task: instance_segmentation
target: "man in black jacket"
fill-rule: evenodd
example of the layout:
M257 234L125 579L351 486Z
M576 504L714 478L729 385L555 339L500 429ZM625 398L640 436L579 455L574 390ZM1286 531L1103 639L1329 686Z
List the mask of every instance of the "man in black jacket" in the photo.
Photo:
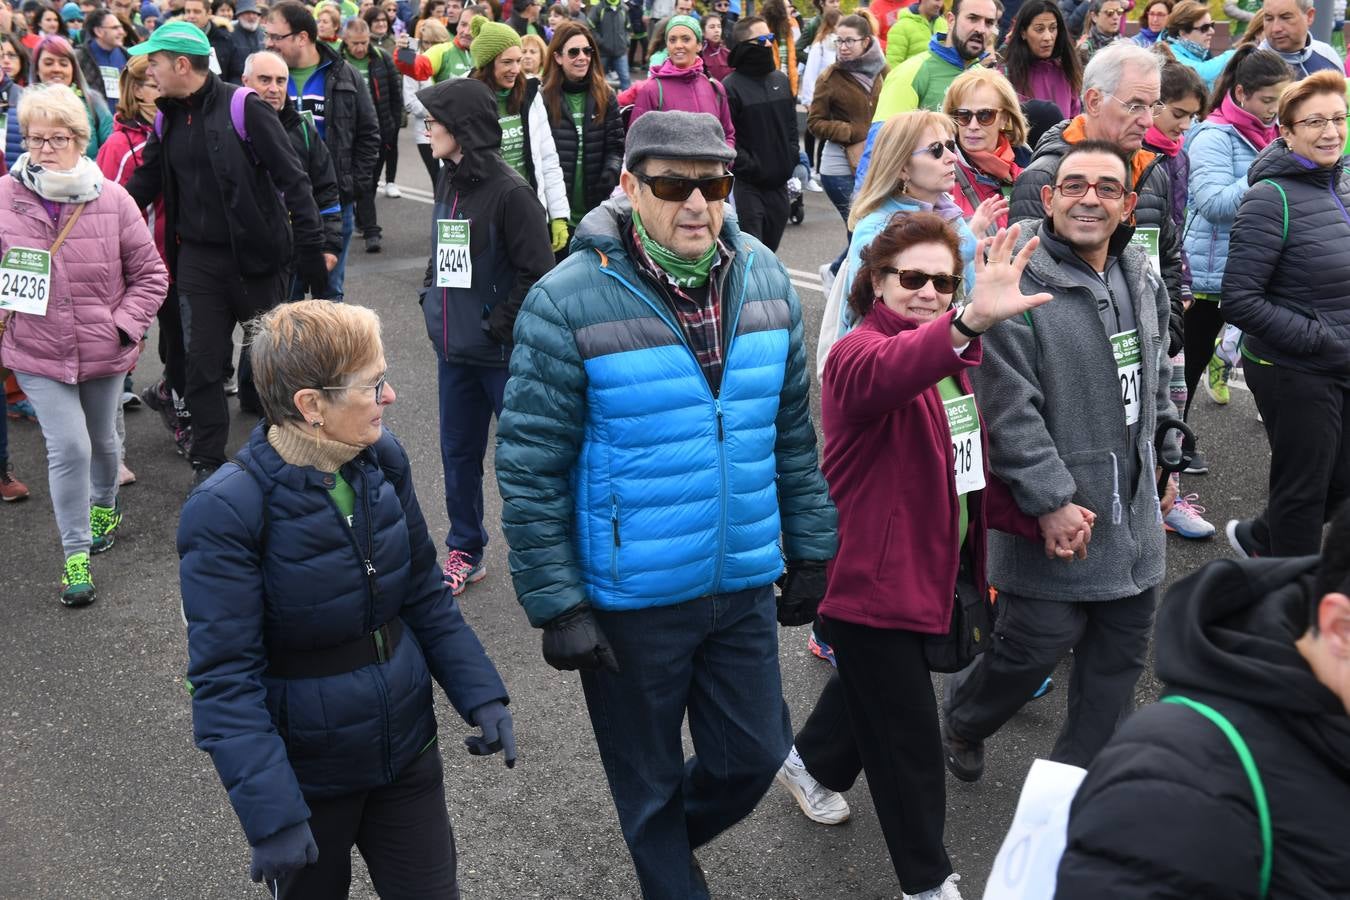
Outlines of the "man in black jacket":
M765 20L755 15L739 19L733 29L734 44L728 59L734 71L723 80L731 115L737 136L734 197L741 230L761 240L771 250L777 250L789 217L789 201L786 186L799 159L796 107L788 77L778 70L772 43L773 36Z
M200 28L206 35L212 49L215 65L213 71L223 79L228 80L228 75L235 67L233 59L233 46L230 41L230 32L218 25L211 19L208 0L184 0L182 7L182 19L191 23Z
M428 331L438 357L441 441L447 512L451 524L444 578L456 596L486 575L482 555L488 537L483 524L483 463L492 417L502 412L516 317L528 291L552 267L554 259L545 215L533 188L500 156L501 132L495 95L481 80L452 79L416 92L427 113L427 126L433 155L446 163L436 182L430 257L420 298Z
M365 77L377 116L380 138L379 156L368 180L355 186L355 226L361 231L368 254L381 251L382 230L378 223L375 205L376 183L380 171L384 169L386 159L396 158L398 135L403 108L402 78L389 55L372 44L369 26L361 18L352 18L345 26L342 40L343 56L346 62ZM391 163L391 172L397 163Z
M1131 716L1093 762L1072 804L1065 852L1058 871L1057 897L1168 900L1172 898L1350 898L1350 844L1345 839L1345 815L1350 806L1350 509L1344 508L1331 525L1321 557L1216 561L1176 584L1161 604L1156 625L1156 668L1167 698ZM1228 721L1247 748L1269 812L1272 836L1266 849L1253 781L1232 740L1208 714L1173 699L1181 697L1202 704Z
M150 77L160 86L162 122L146 146L144 159L126 187L139 206L146 207L162 195L165 206L168 264L177 285L187 352L186 401L194 419L191 455L195 487L225 462L229 417L224 390L225 373L233 352L232 334L235 325L271 308L283 298L283 277L295 256L297 270L314 285L324 285L327 276L320 219L308 180L275 113L258 97L245 97L239 124L231 113L235 89L208 71L210 44L199 28L184 21L170 21L156 30L151 39L131 49L132 55L147 55Z
M301 114L311 118L328 147L337 176L343 210L343 251L329 278L329 297L336 300L342 300L345 277L345 264L354 227L354 205L358 186L371 182L380 150L380 131L370 93L361 75L327 46L318 42L316 22L309 8L296 0L284 0L273 7L264 25L266 46L280 54L291 70L288 93Z
M230 47L229 64L223 71L224 80L234 83L242 83L244 65L251 55L263 50L263 33L260 27L261 19L255 0L237 0L235 7L235 21L233 29L229 33L228 42Z

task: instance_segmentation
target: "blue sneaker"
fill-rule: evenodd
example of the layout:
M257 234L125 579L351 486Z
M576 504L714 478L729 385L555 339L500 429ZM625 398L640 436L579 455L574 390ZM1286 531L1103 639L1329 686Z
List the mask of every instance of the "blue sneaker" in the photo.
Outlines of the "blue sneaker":
M812 654L837 668L837 665L834 652L828 643L819 640L813 629L808 640L808 648Z
M1036 700L1041 698L1053 691L1055 686L1052 677L1047 677L1042 684L1033 694L1031 699Z

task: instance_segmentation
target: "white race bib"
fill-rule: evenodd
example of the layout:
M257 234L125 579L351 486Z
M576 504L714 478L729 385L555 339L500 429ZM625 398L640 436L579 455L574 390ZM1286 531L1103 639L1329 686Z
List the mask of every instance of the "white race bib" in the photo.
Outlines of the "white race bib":
M1117 368L1126 420L1127 425L1131 426L1138 422L1142 405L1142 362L1140 340L1136 329L1112 335L1110 340Z
M1137 227L1130 241L1130 245L1144 250L1148 257L1154 273L1161 278L1160 255L1160 229L1156 227Z
M958 398L944 401L954 454L956 489L959 496L986 488L979 421L974 395L968 394Z
M100 66L99 71L102 78L105 96L108 100L113 101L120 99L120 73L117 68L110 66Z
M50 255L47 250L14 247L6 251L0 263L0 308L45 317L50 291Z
M441 288L470 288L472 283L472 261L470 253L470 220L449 219L436 221L437 236L435 252L435 286Z

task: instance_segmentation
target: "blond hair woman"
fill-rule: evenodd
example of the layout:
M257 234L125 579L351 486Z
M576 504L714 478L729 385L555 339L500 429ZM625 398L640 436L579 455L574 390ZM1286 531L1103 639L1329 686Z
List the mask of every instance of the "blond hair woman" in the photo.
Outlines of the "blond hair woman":
M1030 160L1031 152L1026 145L1028 126L1012 84L1004 75L985 67L972 67L953 80L945 96L942 110L954 123L958 149L954 200L968 221L984 200L1009 197L1015 179ZM1005 214L990 223L988 235L1007 224Z

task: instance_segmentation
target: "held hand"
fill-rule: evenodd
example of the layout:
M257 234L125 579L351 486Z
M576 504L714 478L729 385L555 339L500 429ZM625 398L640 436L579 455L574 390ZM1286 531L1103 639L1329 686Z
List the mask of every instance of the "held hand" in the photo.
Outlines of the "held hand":
M784 574L776 581L781 591L777 599L777 619L782 626L789 627L811 624L815 619L817 610L826 593L826 563L819 561L789 561Z
M1091 536L1091 521L1083 513L1092 513L1075 504L1070 503L1053 512L1040 516L1038 520L1045 539L1045 550L1048 558L1071 560L1075 557L1086 558L1086 546Z
M984 331L1001 321L1020 315L1051 300L1053 295L1043 292L1028 296L1020 292L1020 279L1039 243L1039 238L1033 238L1014 256L1012 251L1020 233L1020 226L1015 225L1008 229L1000 230L994 237L981 240L975 254L976 281L970 301L962 315L963 322L975 331ZM987 248L988 260L983 259Z
M481 731L481 735L469 735L463 739L470 755L483 756L503 751L506 768L514 768L517 759L516 746L513 733L513 719L505 705L499 701L491 701L473 710L470 715L471 720Z
M1008 212L1009 206L1009 200L1000 193L981 202L972 215L969 224L972 233L978 236L983 236L989 228Z
M323 255L325 266L330 273L334 269L338 262L338 257L334 254L325 252Z
M398 48L405 49L409 47L410 41L408 34L405 31L396 35L395 41Z

